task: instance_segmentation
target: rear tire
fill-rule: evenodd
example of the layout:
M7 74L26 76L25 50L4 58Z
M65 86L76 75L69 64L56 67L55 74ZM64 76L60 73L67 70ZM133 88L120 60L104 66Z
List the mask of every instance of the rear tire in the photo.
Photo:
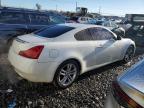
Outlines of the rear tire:
M123 62L126 63L130 62L134 56L135 50L134 46L132 45L130 45L127 50L124 57Z
M78 77L80 72L80 68L77 62L78 61L73 60L69 60L64 62L58 67L58 68L55 75L54 79L54 83L55 87L59 88L64 89L72 85L72 84Z

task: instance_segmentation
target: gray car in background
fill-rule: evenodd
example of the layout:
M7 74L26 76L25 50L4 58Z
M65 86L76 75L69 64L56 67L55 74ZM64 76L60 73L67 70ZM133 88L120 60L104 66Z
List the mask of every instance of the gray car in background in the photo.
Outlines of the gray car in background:
M103 20L99 21L101 20L97 21L97 25L101 25L106 27L115 33L120 36L125 37L125 30L122 26L121 28L117 23L116 25L116 22L108 20L107 21Z
M131 68L118 77L112 84L112 88L111 93L107 99L106 103L105 108L144 108L144 60L142 60L142 61L135 65Z

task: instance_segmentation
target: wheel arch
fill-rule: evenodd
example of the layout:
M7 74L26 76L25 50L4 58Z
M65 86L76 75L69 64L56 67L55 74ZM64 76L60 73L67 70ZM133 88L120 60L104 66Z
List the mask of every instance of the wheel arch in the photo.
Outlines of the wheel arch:
M80 67L80 73L79 74L83 73L82 72L82 63L81 62L78 58L73 57L65 59L58 63L58 65L56 69L53 77L53 81L51 82L54 82L58 68L65 62L71 60L73 60L77 62Z
M65 59L60 62L57 67L56 70L57 72L57 70L60 66L62 64L67 61L72 60L76 61L80 67L80 74L82 70L82 63L80 59L74 57L70 57L70 58Z
M131 43L132 44L127 45L127 47L124 52L123 54L123 58L122 56L123 59L127 51L130 46L133 46L134 50L134 54L135 53L136 47L135 45Z

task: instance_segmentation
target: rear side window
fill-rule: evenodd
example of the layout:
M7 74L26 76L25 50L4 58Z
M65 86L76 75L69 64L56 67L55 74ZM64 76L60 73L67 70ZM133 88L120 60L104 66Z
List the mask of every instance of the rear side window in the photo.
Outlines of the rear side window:
M35 34L42 37L52 38L57 37L65 33L74 29L74 27L70 27L61 25L53 25L55 26L51 26L40 30L33 33Z
M106 40L115 39L112 33L109 31L103 28L97 27L93 28L90 28L89 30L93 38L93 40Z
M25 18L23 13L19 12L1 12L0 15L0 23L4 23L15 24L22 24L26 22Z
M48 14L50 21L51 22L55 24L58 24L66 22L65 21L65 20L62 16L55 14Z
M43 14L29 13L30 20L31 24L35 24L38 25L43 24L41 25L46 25L50 23L50 20L48 16L44 14Z
M86 30L83 30L75 34L75 36L76 40L83 41L93 40L92 39L92 37L88 29L84 29Z

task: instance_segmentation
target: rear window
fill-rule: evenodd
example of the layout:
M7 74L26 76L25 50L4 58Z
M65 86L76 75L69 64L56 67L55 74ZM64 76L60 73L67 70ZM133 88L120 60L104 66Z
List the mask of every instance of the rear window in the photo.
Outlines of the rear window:
M72 30L73 29L75 28L73 27L66 26L60 25L53 25L55 26L51 26L40 30L33 33L35 34L42 37L52 38L57 37L67 32Z
M46 25L50 23L49 17L47 15L43 14L29 13L30 20L31 24L42 25Z

